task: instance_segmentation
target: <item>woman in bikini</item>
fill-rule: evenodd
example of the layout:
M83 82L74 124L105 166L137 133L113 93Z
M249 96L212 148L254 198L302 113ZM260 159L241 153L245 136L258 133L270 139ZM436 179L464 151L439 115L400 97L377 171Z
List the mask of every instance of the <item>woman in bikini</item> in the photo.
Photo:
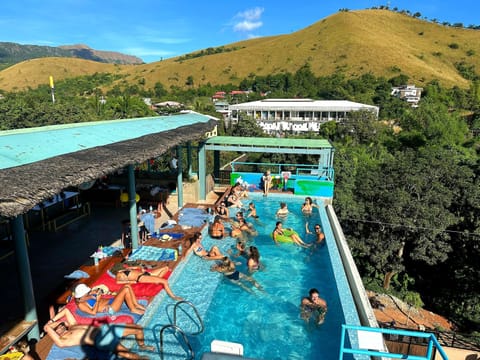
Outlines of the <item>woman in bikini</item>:
M257 247L253 246L250 246L249 251L249 256L247 262L247 266L249 270L250 273L254 272L260 269L260 255Z
M221 202L219 206L215 209L217 215L221 217L221 218L225 220L229 220L229 210L226 206L225 202Z
M279 237L286 237L290 239L291 241L300 246L306 248L312 246L310 245L305 243L298 235L298 234L291 229L286 229L290 231L286 234L281 221L278 221L275 228L272 233L272 237L275 243L278 245L279 241Z
M169 285L168 280L163 277L169 270L168 266L161 267L148 270L140 266L131 266L115 271L110 270L115 273L116 282L119 284L127 284L144 283L161 284L164 288L168 295L173 299L179 301L184 299L175 295L172 291Z
M93 289L82 283L75 287L74 293L75 301L79 310L91 315L95 315L98 313L115 313L119 311L123 303L125 303L133 314L143 315L145 311L145 307L138 303L137 299L130 285L124 285L113 298L109 298L103 297L103 294L99 291L91 291Z
M314 203L313 202L311 197L306 197L301 209L302 212L307 215L311 214L313 212L313 208L316 207L318 208L318 205Z
M222 259L224 256L220 251L217 246L212 246L212 248L208 251L204 248L201 242L202 238L202 234L200 232L196 232L193 236L191 240L190 240L192 244L189 251L192 250L195 254L203 259L208 260L215 260Z

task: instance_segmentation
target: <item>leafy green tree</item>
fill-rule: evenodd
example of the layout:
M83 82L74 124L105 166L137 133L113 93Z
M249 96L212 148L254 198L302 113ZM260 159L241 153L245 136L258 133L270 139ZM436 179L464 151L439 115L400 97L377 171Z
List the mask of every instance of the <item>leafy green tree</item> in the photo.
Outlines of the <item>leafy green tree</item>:
M258 125L257 121L252 118L251 116L241 115L237 124L232 125L229 131L231 136L252 137L265 137L268 136L264 133L262 128Z

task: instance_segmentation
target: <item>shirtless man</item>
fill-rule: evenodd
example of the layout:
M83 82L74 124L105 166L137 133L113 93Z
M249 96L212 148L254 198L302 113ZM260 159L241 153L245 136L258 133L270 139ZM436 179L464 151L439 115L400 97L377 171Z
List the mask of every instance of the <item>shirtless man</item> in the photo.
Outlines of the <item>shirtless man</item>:
M319 291L313 287L309 292L309 296L302 299L300 307L301 309L301 316L307 323L312 318L315 323L319 325L323 324L327 310L327 303L324 299L319 296Z
M121 340L128 336L133 335L141 350L153 351L154 347L145 345L143 328L136 324L104 324L98 327L89 325L78 325L72 313L65 308L59 312L44 326L44 330L51 338L55 344L61 348L65 347L82 346L89 345L101 351L107 351L117 355L122 358L131 359L148 359L148 357L141 356L131 351L121 344Z
M322 231L320 224L316 223L314 227L315 243L315 247L322 245L324 243L325 237L324 233ZM308 234L312 234L313 233L309 230L308 223L307 221L305 226L307 235Z

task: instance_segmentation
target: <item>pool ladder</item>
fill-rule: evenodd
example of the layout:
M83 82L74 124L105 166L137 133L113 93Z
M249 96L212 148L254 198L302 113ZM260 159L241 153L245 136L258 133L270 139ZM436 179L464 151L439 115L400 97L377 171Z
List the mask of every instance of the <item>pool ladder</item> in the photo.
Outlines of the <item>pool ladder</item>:
M190 301L183 300L176 303L173 310L173 323L165 325L160 329L160 351L161 359L164 360L164 340L163 335L165 330L169 329L173 329L174 333L179 333L182 337L184 344L188 347L188 351L190 355L189 359L194 359L195 354L189 340L188 341L188 336L194 336L199 334L204 331L204 324L196 307ZM187 334L184 330L177 325L177 310L182 308L178 307L183 304L188 304L193 310L198 321L199 330L195 332ZM188 317L194 321L189 314Z

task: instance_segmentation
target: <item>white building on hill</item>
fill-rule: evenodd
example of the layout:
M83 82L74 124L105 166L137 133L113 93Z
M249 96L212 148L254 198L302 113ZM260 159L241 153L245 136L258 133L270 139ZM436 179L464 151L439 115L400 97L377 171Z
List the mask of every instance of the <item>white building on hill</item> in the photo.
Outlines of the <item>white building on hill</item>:
M266 99L263 100L244 103L234 105L230 105L230 123L237 123L241 118L242 114L253 117L264 130L266 133L277 133L287 131L295 133L310 132L308 131L318 132L320 128L321 124L331 121L341 121L346 118L347 114L354 111L365 110L373 112L377 118L380 109L376 106L369 105L342 100L323 100L301 99Z

